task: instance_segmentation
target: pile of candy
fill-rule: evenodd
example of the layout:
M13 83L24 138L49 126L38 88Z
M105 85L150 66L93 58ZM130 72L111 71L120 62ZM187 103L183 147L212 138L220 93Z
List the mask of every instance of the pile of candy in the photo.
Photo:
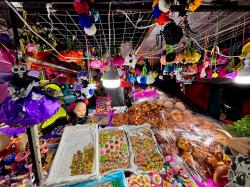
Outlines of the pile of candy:
M93 144L88 144L90 145L85 146L83 152L79 150L78 150L76 154L73 155L73 157L72 162L70 167L71 169L71 174L72 176L79 175L87 175L92 173L93 164L94 160L94 148Z
M96 113L106 114L110 112L112 108L111 105L111 98L109 97L97 97L96 102Z
M157 144L153 138L154 136L151 130L147 128L143 128L134 133L128 137L130 143L132 147L132 149L135 155L135 159L134 161L139 170L149 171L153 169L157 169L163 167L164 163L164 161L163 157L160 153Z
M111 170L118 169L125 169L129 168L130 164L130 159L128 147L126 139L125 132L122 130L106 130L99 133L99 150L100 160L99 158L100 164L100 173L104 173Z
M96 124L106 126L109 124L110 115L108 114L95 114L93 115L92 115L88 117L88 122L86 123L91 124Z
M174 186L179 187L189 187L193 186L192 180L189 177L184 169L178 165L175 159L175 157L168 156L166 159L166 164L165 166L158 170L151 171L147 173L141 173L137 175L133 174L129 177L127 181L128 187L135 187L133 186L140 187L149 187L153 186L158 187L170 187Z
M150 123L154 128L160 129L166 126L166 124L165 115L163 111L163 107L154 102L143 102L141 103L133 106L128 109L128 112L127 112L113 116L112 122L114 126L120 126L125 124L136 125L142 125L146 123Z

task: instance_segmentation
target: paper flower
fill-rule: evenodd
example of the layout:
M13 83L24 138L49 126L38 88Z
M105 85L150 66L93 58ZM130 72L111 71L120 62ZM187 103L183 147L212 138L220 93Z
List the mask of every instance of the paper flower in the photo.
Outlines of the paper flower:
M82 14L80 14L79 17L79 24L80 24L82 28L90 28L92 25L92 20L90 15Z
M198 6L199 8L202 2L202 0L195 0L189 4L188 9L189 11L193 12L197 10L198 8Z
M155 6L154 8L152 17L154 18L158 18L161 14L161 9L160 11L159 6Z
M158 4L159 8L162 12L168 12L170 7L170 5L166 3L166 0L159 0Z
M89 12L89 7L88 3L84 0L74 0L74 3L73 3L75 11L79 14L88 14Z
M163 25L169 21L169 12L162 12L160 16L157 18L157 22L159 25Z
M95 24L91 24L93 25L89 28L84 28L85 33L90 36L91 36L95 35L97 30Z

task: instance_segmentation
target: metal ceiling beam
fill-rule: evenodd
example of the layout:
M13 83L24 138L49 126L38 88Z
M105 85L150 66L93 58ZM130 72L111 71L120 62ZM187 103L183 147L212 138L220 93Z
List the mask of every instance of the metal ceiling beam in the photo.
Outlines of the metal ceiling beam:
M47 0L43 0L38 2L36 2L32 0L10 0L10 2L21 2L25 3L25 7L31 10L35 11L41 9L45 9L44 3L53 3L53 8L60 11L64 11L65 10L70 11L74 11L73 4L74 3L70 0L66 1L56 0L51 1ZM198 12L204 12L223 11L247 12L250 10L250 4L248 5L238 5L235 3L226 3L222 4L218 4L202 5L195 11ZM146 1L143 0L139 1L113 1L112 4L112 10L116 10L120 9L124 10L135 11L152 10L152 2L150 1ZM95 1L94 5L97 10L104 12L108 12L108 6L110 1ZM171 8L172 11L177 12L179 11L179 5L172 5ZM134 4L137 4L141 6L134 6ZM73 6L68 6L71 5Z

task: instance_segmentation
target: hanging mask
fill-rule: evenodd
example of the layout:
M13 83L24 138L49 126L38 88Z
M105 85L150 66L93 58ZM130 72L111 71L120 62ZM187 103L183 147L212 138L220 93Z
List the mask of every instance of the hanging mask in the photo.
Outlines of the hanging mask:
M76 95L74 93L74 85L69 83L69 82L64 83L66 84L61 85L61 87L64 97L63 95L63 99L65 103L66 104L70 104L70 103L75 101L76 99Z
M23 78L24 74L28 73L27 72L27 66L25 65L15 65L12 67L12 71L15 75L16 74L21 78Z
M29 94L33 87L34 86L36 86L36 84L39 80L39 78L36 78L27 74L27 68L25 64L19 64L21 65L16 65L12 67L12 71L14 75L12 79L9 83L9 89L8 87L9 94L12 98L14 101L19 99L20 98L25 98Z
M125 57L125 61L124 66L129 66L135 68L135 66L137 62L136 56L133 54L131 53Z

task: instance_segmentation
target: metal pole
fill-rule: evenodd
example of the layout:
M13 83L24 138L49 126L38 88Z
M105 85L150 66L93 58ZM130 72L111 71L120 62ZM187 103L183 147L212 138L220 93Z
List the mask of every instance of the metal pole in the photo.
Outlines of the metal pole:
M38 128L36 124L35 126L29 127L27 128L27 132L29 144L29 147L32 159L34 172L35 176L35 182L37 182L39 186L40 185L42 181L42 167L41 158L40 147L38 133Z

